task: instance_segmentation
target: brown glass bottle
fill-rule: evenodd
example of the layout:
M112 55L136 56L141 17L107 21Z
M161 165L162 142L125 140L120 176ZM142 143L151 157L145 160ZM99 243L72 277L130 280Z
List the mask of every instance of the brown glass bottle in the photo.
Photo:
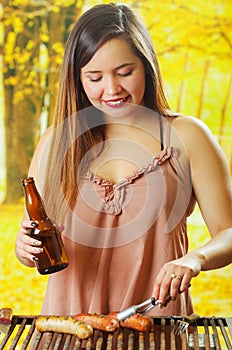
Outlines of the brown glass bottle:
M30 220L36 221L38 223L38 227L30 231L30 236L42 242L43 251L37 255L37 258L35 262L38 270L40 274L50 274L62 270L68 266L68 260L61 237L59 230L57 228L52 222L47 215L40 195L37 190L33 177L22 179L22 183L24 191L25 199L25 204Z

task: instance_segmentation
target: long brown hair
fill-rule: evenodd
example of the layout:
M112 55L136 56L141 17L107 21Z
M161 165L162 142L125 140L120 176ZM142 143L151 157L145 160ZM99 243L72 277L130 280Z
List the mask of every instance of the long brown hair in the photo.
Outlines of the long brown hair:
M83 163L84 156L89 153L92 157L96 156L91 151L98 142L104 140L104 126L102 113L92 107L83 89L80 78L80 71L91 59L99 48L107 41L114 38L121 37L126 40L134 52L143 62L146 74L146 85L144 99L145 106L163 115L168 115L170 109L164 93L159 66L150 35L143 21L128 5L111 3L94 6L82 15L75 24L67 41L60 77L58 94L54 118L54 126L46 172L46 180L44 186L44 199L48 213L56 221L62 224L67 206L72 206L75 201L78 191L78 176L86 169L87 163ZM93 118L94 113L94 121L98 120L97 124L91 125ZM87 108L91 106L91 111Z

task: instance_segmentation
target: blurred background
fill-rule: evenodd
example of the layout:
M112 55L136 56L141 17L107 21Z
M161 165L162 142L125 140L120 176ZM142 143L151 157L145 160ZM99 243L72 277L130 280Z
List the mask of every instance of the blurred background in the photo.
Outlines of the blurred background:
M59 73L65 42L76 19L86 10L96 4L110 1L72 0L2 0L0 6L0 122L0 299L0 307L11 307L15 314L39 314L48 277L39 275L35 269L26 268L16 260L14 250L16 236L23 213L23 205L21 179L26 176L31 159L41 133L50 125L52 119ZM173 110L201 119L210 127L225 153L232 171L232 11L231 0L162 0L123 1L130 4L144 19L151 33L162 71L167 97ZM202 316L232 316L232 270L231 266L215 271L203 272L193 280L191 287L195 311ZM188 222L189 229L190 249L204 243L210 238L197 207Z

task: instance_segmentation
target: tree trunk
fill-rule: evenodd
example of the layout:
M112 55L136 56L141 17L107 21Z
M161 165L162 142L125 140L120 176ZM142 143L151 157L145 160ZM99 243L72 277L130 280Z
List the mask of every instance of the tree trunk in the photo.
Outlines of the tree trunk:
M29 163L31 159L38 136L39 126L39 118L41 110L41 93L40 86L39 77L38 73L36 79L37 85L32 80L31 85L28 81L33 65L34 55L38 56L39 47L36 44L32 55L26 63L21 63L16 60L9 62L7 58L7 52L4 58L4 67L6 72L4 75L5 113L6 147L6 188L5 203L12 203L18 200L22 197L22 192L20 183L20 179L27 175ZM25 49L29 40L36 40L38 24L36 19L33 26L27 27L27 36L25 33L17 35L15 45L23 56ZM13 27L5 27L5 43L8 39L8 34L13 32Z
M73 25L80 15L81 9L74 6L64 7L60 9L59 13L55 13L53 12L49 13L48 19L49 41L47 47L48 51L49 63L47 80L48 92L48 96L47 98L49 103L48 112L48 125L50 125L53 119L54 113L59 76L60 70L60 63L57 63L56 58L57 56L54 50L54 44L59 43L63 44L64 47L67 39Z
M34 7L30 6L20 8L16 11L16 15L23 26L23 31L17 31L13 25L8 25L5 29L5 43L9 42L9 33L16 37L15 47L21 55L18 59L14 57L15 52L12 52L13 60L7 60L7 53L5 54L4 65L5 120L6 132L6 175L7 173L5 202L10 203L14 202L21 198L22 194L20 179L27 175L29 165L41 132L41 122L40 118L43 110L47 119L43 128L45 128L50 124L53 117L57 84L59 75L58 70L61 61L57 60L60 54L55 48L57 44L64 46L71 27L78 17L80 13L81 9L76 7L76 4L60 8L59 12L53 12L51 7L43 7L43 4L39 4ZM46 74L41 67L41 44L47 45L48 56L49 62ZM30 41L34 43L32 49L28 48ZM30 54L29 59L23 60L24 55ZM33 79L30 78L33 71ZM43 36L40 35L44 29ZM43 80L40 79L43 73Z

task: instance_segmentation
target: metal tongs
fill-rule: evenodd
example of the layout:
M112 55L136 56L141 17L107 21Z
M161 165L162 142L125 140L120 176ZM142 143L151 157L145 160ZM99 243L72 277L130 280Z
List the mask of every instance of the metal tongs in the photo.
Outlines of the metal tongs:
M153 297L152 297L137 305L133 305L117 313L117 318L121 321L122 321L136 313L143 314L149 311L153 308L159 305L161 305L161 301L159 300L157 300ZM166 303L170 298L170 295L168 295L166 299Z

